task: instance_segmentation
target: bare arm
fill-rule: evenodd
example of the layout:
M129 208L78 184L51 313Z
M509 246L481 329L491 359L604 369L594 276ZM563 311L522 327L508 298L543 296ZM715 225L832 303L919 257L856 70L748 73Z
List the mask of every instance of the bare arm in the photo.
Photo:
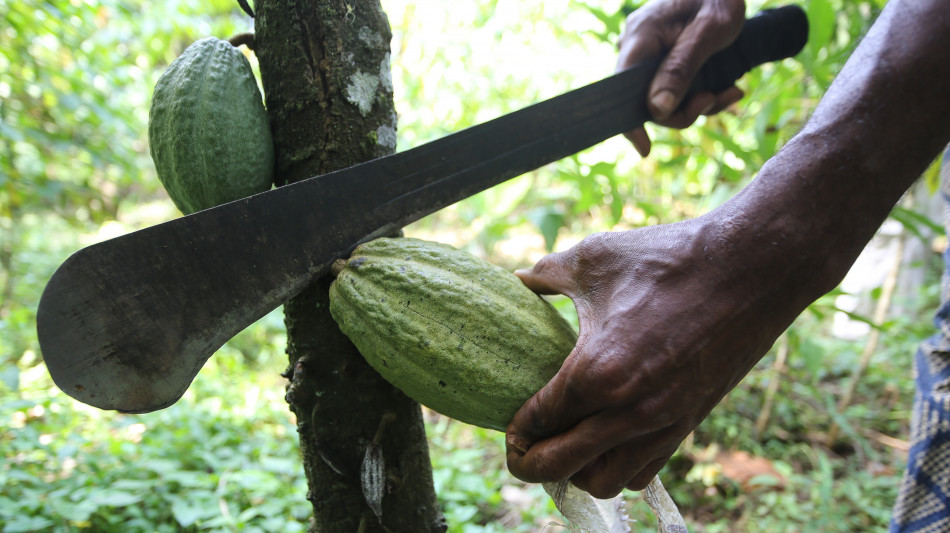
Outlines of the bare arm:
M892 0L837 78L805 128L762 168L757 178L732 200L706 215L683 223L591 236L570 250L543 258L531 271L520 273L526 284L539 292L559 292L572 297L580 315L581 333L577 346L553 381L525 404L508 427L508 465L513 474L530 481L571 479L599 498L615 495L625 487L640 490L661 469L680 443L768 350L776 338L808 304L837 284L902 194L950 139L950 0Z

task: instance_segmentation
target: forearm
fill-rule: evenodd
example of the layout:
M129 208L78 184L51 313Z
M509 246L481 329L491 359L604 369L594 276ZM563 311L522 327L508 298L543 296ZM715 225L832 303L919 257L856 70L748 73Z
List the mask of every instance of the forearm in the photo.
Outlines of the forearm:
M902 195L950 139L950 2L939 0L910 1L892 0L836 79L804 129L764 166L755 181L723 208L718 224L725 240L734 241L734 231L743 231L745 242L763 248L755 255L765 263L779 257L784 265L751 264L786 279L768 281L792 287L802 307L836 285Z
M893 0L827 94L804 130L763 167L755 181L725 205L703 216L678 223L590 236L565 252L548 255L520 276L534 291L567 294L576 304L581 328L577 345L553 380L523 406L508 427L508 466L515 475L529 481L572 479L576 485L603 499L617 494L623 486L639 491L659 471L683 440L769 349L777 337L809 303L836 285L902 194L950 138L950 0Z

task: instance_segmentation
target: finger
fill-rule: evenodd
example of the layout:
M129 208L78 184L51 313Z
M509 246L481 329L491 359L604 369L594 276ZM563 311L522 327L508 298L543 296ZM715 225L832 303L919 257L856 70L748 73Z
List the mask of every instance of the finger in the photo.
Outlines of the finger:
M671 426L658 431L653 431L624 442L605 453L587 465L571 478L574 484L598 498L610 498L620 493L623 489L638 486L641 480L645 479L644 486L663 467L675 451L681 440L675 434L675 426Z
M665 48L663 41L663 36L659 24L648 22L649 16L640 18L644 19L637 23L631 23L637 15L633 14L628 19L627 26L619 44L618 56L615 71L620 72L649 59L662 55Z
M628 482L625 488L635 491L643 491L650 482L662 469L669 461L671 454L663 458L657 459L647 465L636 475Z
M684 97L692 81L702 64L706 62L712 54L728 45L738 34L741 24L732 31L721 31L720 26L724 23L715 17L699 18L685 28L675 44L663 60L651 85L648 102L649 110L656 120L662 120L670 116L676 109Z
M691 126L701 115L712 115L721 111L739 101L745 95L741 90L734 86L716 95L706 92L698 93L690 97L680 109L665 119L658 123L664 126L681 129Z
M714 106L702 114L711 115L718 113L740 101L744 96L744 92L736 86L733 86L716 95L716 102Z
M664 126L682 129L692 125L700 115L712 115L718 113L741 100L744 96L744 92L737 87L733 86L716 95L706 92L694 94L681 109L666 119L657 123ZM633 145L641 157L647 157L651 151L652 143L644 127L641 127L623 134Z
M717 103L716 96L711 93L703 92L692 96L679 110L660 122L663 126L681 129L685 128L693 124L700 115L707 113L715 107Z
M632 144L641 157L647 157L651 150L652 143L644 127L641 127L623 134Z
M506 429L506 444L509 450L514 450L523 455L528 453L534 445L540 441L569 429L589 414L585 401L569 391L568 377L571 372L575 350L565 362L561 369L548 384L526 401L524 405L517 411Z
M543 257L530 269L521 269L514 272L528 288L539 294L563 294L569 296L574 294L573 266L570 251L565 252L553 253Z
M611 449L586 465L579 471L571 477L571 483L582 490L599 499L608 499L612 498L621 492L624 487L621 484L618 489L613 486L608 487L604 484L590 482L597 479L597 474L606 470L607 464L611 462L609 457L612 451Z
M625 21L624 30L619 43L617 71L623 70L644 61L661 55L673 45L683 26L695 17L698 6L683 2L649 2L632 12Z
M507 452L508 467L512 474L527 482L559 481L570 478L584 467L615 446L627 436L605 424L606 418L594 416L585 419L557 436L537 441L524 452L509 446Z
M601 455L571 477L571 481L574 485L599 499L610 499L621 492L630 476L627 469L617 472L618 450L614 448ZM631 458L627 456L625 462L629 462Z
M610 499L626 489L638 491L643 489L668 462L672 454L656 459L644 459L638 457L642 462L634 467L626 464L630 456L624 456L616 448L602 455L586 466L571 478L572 483L579 488L600 499Z

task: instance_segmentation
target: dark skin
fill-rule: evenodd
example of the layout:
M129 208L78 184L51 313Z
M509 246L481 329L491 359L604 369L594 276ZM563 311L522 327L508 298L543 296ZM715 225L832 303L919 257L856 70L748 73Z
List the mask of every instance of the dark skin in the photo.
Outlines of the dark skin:
M684 94L696 72L711 55L730 44L739 35L744 21L745 5L743 0L680 0L650 2L629 16L621 40L617 70L623 70L645 60L665 54L663 61L651 85L648 95L648 107L656 123L669 127L684 128L690 125L702 114L714 114L739 101L744 93L734 86L719 94L704 92L695 95L680 106ZM645 129L641 127L626 134L642 157L646 157L650 152L651 144Z
M622 232L593 234L569 250L544 257L530 270L518 272L525 284L540 293L571 296L579 313L581 331L576 347L552 381L522 406L507 429L507 463L513 475L530 482L570 480L596 497L609 498L626 488L640 491L666 463L682 441L767 352L776 339L810 303L836 286L894 205L950 139L950 0L892 0L854 53L802 131L764 165L755 181L720 208L689 221ZM691 28L705 5L713 5L716 23L703 23L705 30L727 38L694 38L694 42L727 42L735 36L733 1L655 0L668 5L648 26L667 24L670 30L653 30L650 38L667 49ZM671 114L658 121L695 120L698 108L714 109L734 96L709 94L678 118ZM660 73L650 91L655 114L658 86L674 87L674 106L691 75L665 78ZM621 63L637 60L644 48L628 44L634 34L651 33L635 18L638 29L625 33ZM679 60L673 73L694 72L700 61ZM649 146L643 131L629 134L641 152Z

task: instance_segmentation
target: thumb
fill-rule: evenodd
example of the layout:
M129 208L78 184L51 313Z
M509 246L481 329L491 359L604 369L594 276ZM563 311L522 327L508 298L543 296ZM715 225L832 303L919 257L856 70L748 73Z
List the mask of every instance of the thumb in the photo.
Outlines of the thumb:
M579 292L576 276L577 256L573 248L564 252L550 254L540 259L532 269L515 271L529 289L542 294L563 294L573 299L578 316L580 331L576 346L566 359L561 368L545 386L530 398L516 413L506 429L506 444L508 449L509 463L520 458L537 442L571 427L578 421L589 414L586 402L572 394L572 376L582 351L594 328L590 326L591 306L587 300L576 297Z
M651 85L648 103L649 110L656 120L662 120L670 116L678 107L685 97L694 78L702 66L714 53L727 46L737 37L741 27L741 23L723 30L722 21L714 19L699 19L693 24L685 28L682 34L663 60Z
M563 252L553 253L541 258L531 269L521 269L514 272L528 288L539 294L561 294L571 297L575 294L575 287L573 261L569 252Z
M583 424L584 420L593 415L600 408L595 395L591 395L588 388L583 385L586 359L581 353L584 349L584 338L583 333L578 344L552 379L528 400L515 414L506 429L506 456L509 469L515 476L525 481L536 482L567 479L614 444L603 439L599 433L591 430L592 426Z
M690 48L695 45L691 43L685 43L681 41L669 53L664 59L659 68L651 86L648 104L649 110L656 120L663 120L670 116L680 105L701 65L710 55Z

